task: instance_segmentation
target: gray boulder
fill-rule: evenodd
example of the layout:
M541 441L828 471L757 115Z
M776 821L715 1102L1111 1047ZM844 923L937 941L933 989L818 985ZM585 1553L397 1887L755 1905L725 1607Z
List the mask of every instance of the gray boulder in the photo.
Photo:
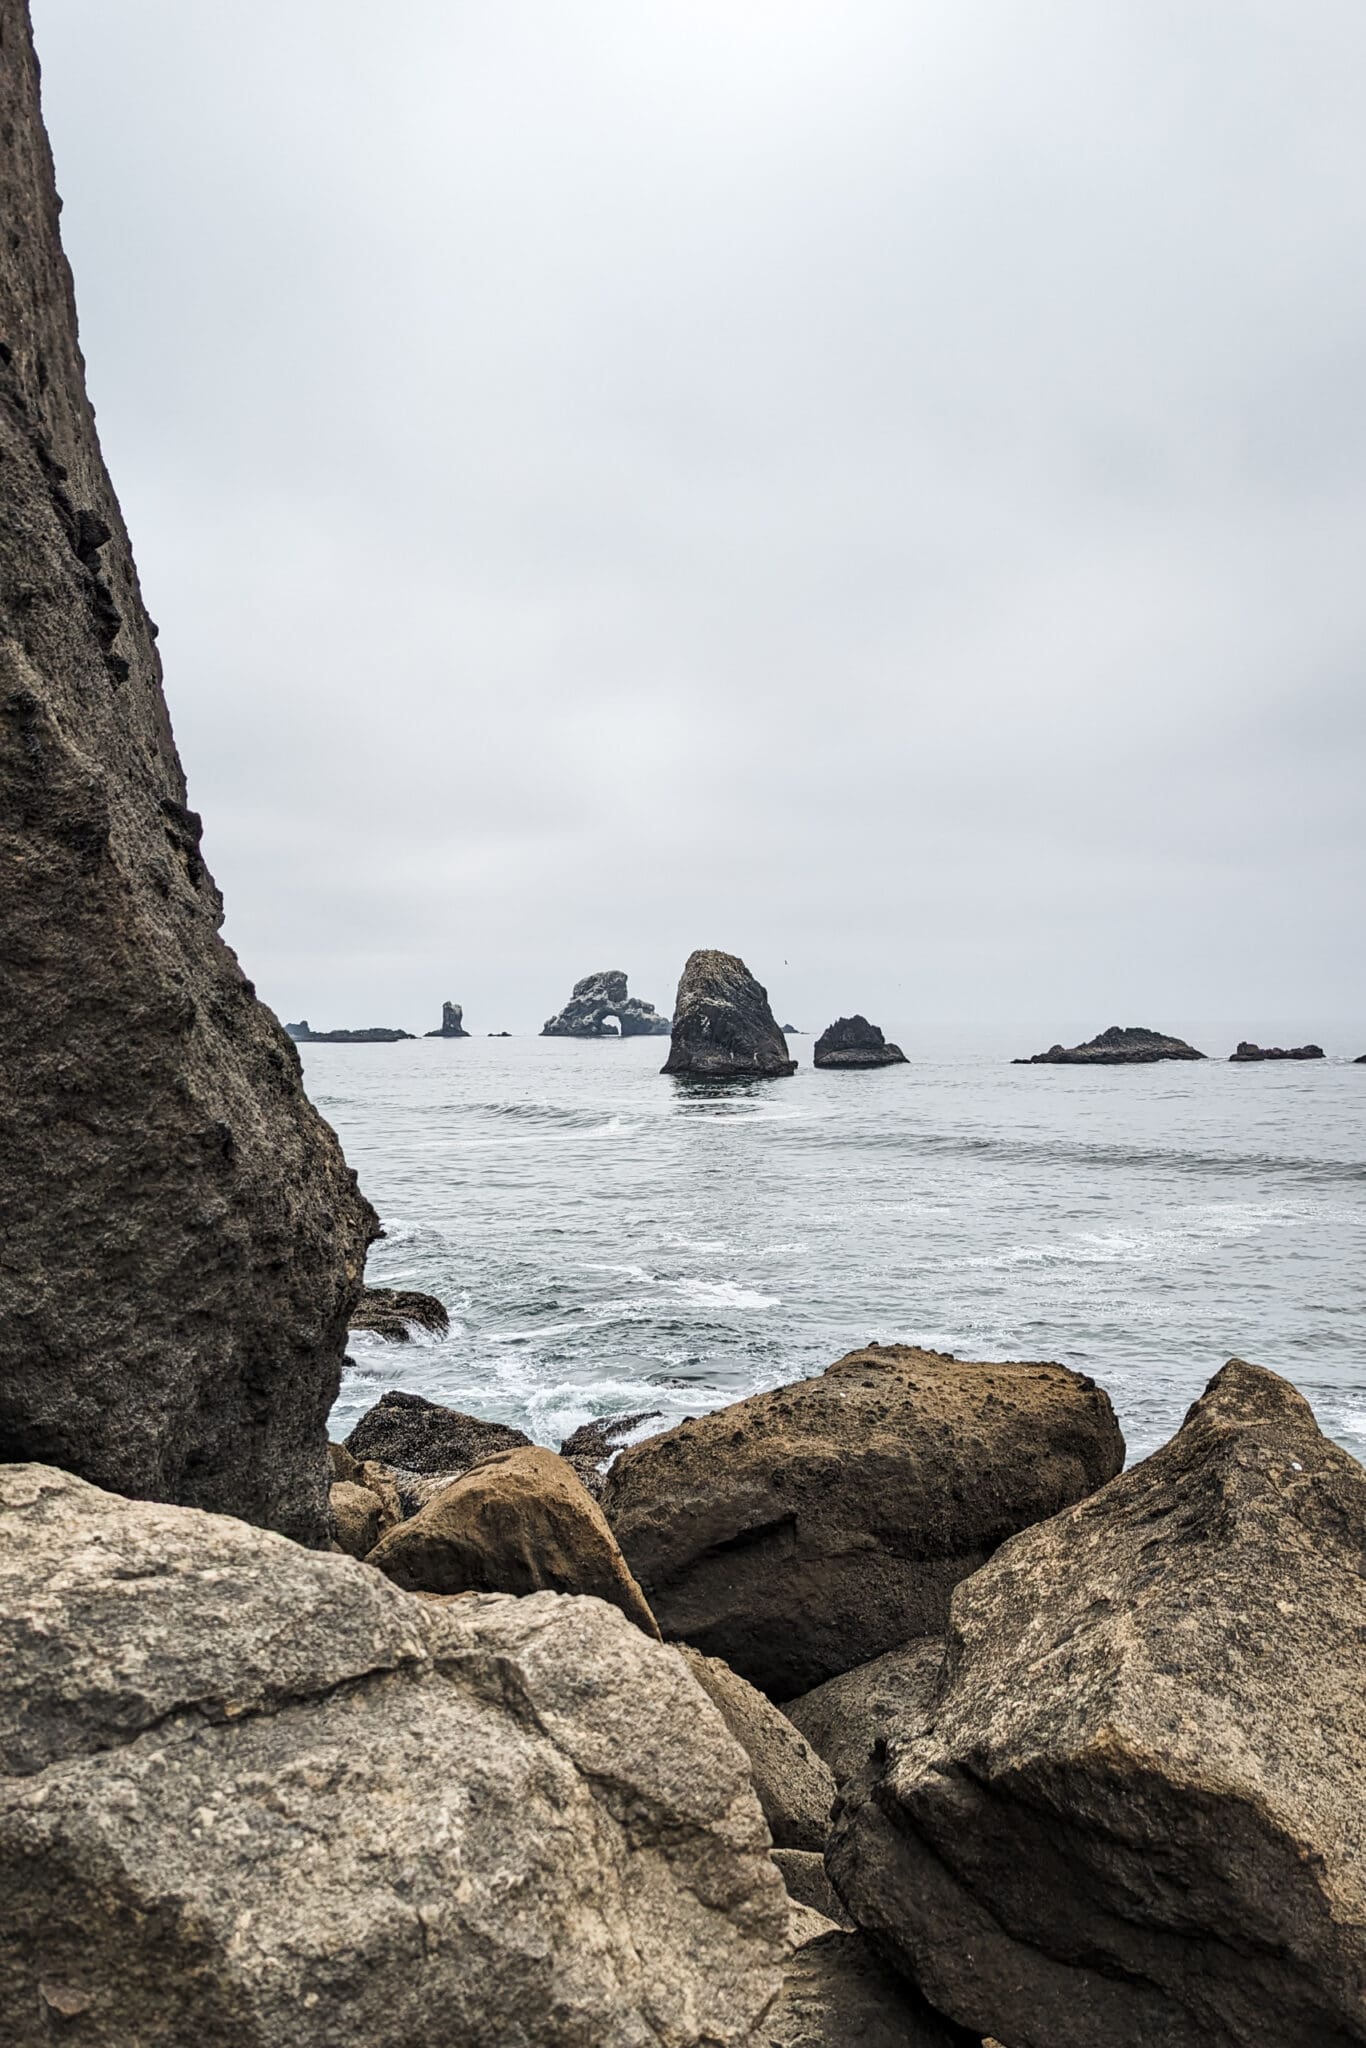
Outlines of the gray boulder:
M660 1016L649 1002L629 996L627 976L619 970L605 970L587 976L575 983L570 1000L561 1012L546 1021L541 1035L583 1038L621 1037L667 1035L671 1029L669 1019Z
M975 1364L908 1347L873 1345L837 1361L822 1375L755 1396L624 1449L607 1477L602 1504L666 1638L681 1638L722 1659L772 1698L786 1700L917 1636L944 1633L952 1588L1009 1536L1091 1492L1122 1468L1124 1444L1107 1397L1092 1381L1055 1364Z
M714 950L699 950L689 957L678 986L670 1052L662 1073L706 1079L741 1077L779 1077L791 1075L797 1068L768 1002L767 993L738 957Z
M0 1090L0 1239L4 1240L5 1312L0 1318L0 1460L38 1457L135 1494L218 1508L320 1545L328 1540L326 1418L338 1388L346 1325L376 1224L332 1133L305 1096L297 1052L219 935L223 903L205 864L168 718L157 648L88 402L26 6L19 0L0 0L0 186L6 230L0 248L0 728L0 1065L15 1084Z
M868 1069L906 1062L906 1056L900 1047L885 1040L883 1032L859 1013L851 1017L841 1017L826 1029L817 1040L813 1053L813 1065L823 1069Z
M840 1786L864 1772L874 1751L909 1732L918 1732L927 1720L943 1660L944 1642L939 1636L918 1638L829 1680L799 1698L784 1703L783 1711L829 1768Z
M708 1657L686 1644L679 1647L693 1677L710 1698L750 1761L752 1781L777 1848L821 1852L825 1847L836 1790L833 1774L799 1731L778 1708L719 1659Z
M118 1499L52 1470L27 1465L0 1470L0 2008L11 2048L68 2040L99 2048L315 2048L457 2042L475 2048L640 2048L646 2042L743 2048L780 1984L789 1906L740 1751L677 1659L597 1600L477 1597L442 1605L414 1599L351 1558L313 1553L229 1519Z
M1275 1375L1236 1360L1219 1373L1171 1443L1080 1505L1015 1538L955 1594L947 1660L927 1728L893 1745L884 1775L847 1792L826 1862L857 1922L912 1973L938 2007L1018 2048L1361 2048L1366 2027L1366 1472L1320 1433L1303 1398Z
M373 1460L412 1471L455 1476L480 1459L498 1451L531 1444L529 1437L514 1427L485 1421L400 1389L391 1389L359 1420L346 1439L346 1447L357 1461Z

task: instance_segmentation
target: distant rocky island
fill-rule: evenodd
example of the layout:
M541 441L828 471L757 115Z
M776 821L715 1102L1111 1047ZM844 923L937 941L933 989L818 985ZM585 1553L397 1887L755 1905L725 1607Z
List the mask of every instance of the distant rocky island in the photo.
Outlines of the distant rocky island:
M374 1027L355 1029L338 1029L319 1031L312 1029L306 1019L296 1023L286 1023L285 1028L288 1035L298 1043L336 1042L349 1043L393 1042L413 1039L415 1034L398 1028Z
M574 984L571 997L562 1010L544 1023L541 1036L595 1038L669 1035L671 1020L660 1015L649 1002L629 996L627 975L619 970L604 970L586 976Z
M816 1041L813 1054L813 1064L820 1069L868 1069L906 1062L906 1056L900 1047L885 1040L882 1030L857 1013L850 1017L839 1017Z
M789 1054L785 1038L775 1020L765 991L738 957L705 948L690 955L678 986L670 1052L662 1071L666 1075L704 1079L785 1077L794 1073L797 1063Z
M1123 1027L1113 1026L1087 1042L1068 1048L1056 1043L1047 1051L1025 1058L1016 1058L1012 1064L1097 1065L1146 1064L1169 1060L1201 1060L1207 1056L1178 1038L1156 1032L1144 1027Z
M448 1000L443 1003L441 1024L439 1028L424 1034L429 1038L467 1038L471 1035L463 1028L463 1006Z
M1229 1056L1230 1063L1247 1063L1273 1060L1306 1060L1323 1059L1325 1055L1323 1048L1313 1043L1289 1049L1279 1047L1263 1048L1252 1042L1242 1040L1234 1053Z

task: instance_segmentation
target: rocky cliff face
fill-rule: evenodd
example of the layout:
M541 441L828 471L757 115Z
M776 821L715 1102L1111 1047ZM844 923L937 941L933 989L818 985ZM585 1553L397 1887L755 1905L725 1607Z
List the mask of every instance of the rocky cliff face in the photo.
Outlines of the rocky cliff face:
M376 1221L302 1087L297 1054L220 937L221 898L204 864L164 701L155 641L88 404L25 3L0 0L0 489L0 862L0 1246L6 1314L0 1320L0 1459L42 1458L124 1492L220 1509L316 1543L326 1535L325 1418L336 1390L346 1325Z

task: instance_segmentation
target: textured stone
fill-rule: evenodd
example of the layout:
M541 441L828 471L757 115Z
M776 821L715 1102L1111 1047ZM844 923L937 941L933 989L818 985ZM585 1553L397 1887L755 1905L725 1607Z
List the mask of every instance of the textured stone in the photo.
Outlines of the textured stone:
M882 1030L858 1013L851 1017L841 1017L826 1029L817 1040L813 1053L813 1063L817 1068L846 1069L872 1068L907 1062L901 1047L886 1041Z
M380 1499L367 1485L349 1481L336 1481L330 1489L330 1504L335 1540L342 1551L355 1558L364 1558L379 1540L385 1520Z
M26 1465L0 1470L0 2007L10 2048L70 2040L86 2048L411 2048L429 2042L484 2048L745 2048L780 1983L789 1906L740 1752L679 1661L602 1603L554 1596L417 1602L353 1559L311 1552L227 1518L120 1500L62 1474Z
M536 1446L491 1455L445 1488L415 1514L389 1529L370 1555L369 1562L408 1590L452 1594L470 1590L524 1594L543 1589L598 1597L618 1607L643 1631L658 1638L656 1623L600 1509L568 1465L554 1453Z
M1272 1047L1264 1048L1252 1042L1240 1041L1234 1054L1230 1055L1230 1063L1252 1063L1266 1061L1281 1061L1320 1060L1325 1057L1323 1047L1313 1043L1291 1048Z
M1092 1491L1122 1467L1124 1445L1107 1396L1088 1379L1055 1364L981 1364L901 1346L872 1346L839 1360L820 1376L763 1393L624 1449L608 1476L602 1504L664 1632L718 1656L774 1699L790 1698L917 1636L944 1632L952 1588L1010 1535Z
M977 2037L963 2032L930 2011L914 1990L877 1958L861 1935L827 1927L822 1921L800 1944L788 1965L782 1994L757 2031L754 2048L977 2048ZM1108 2048L1098 2041L1093 2048Z
M449 1313L436 1297L419 1291L366 1286L350 1318L350 1329L379 1335L393 1341L408 1342L414 1327L435 1334L445 1334L449 1329Z
M836 1894L825 1870L823 1854L812 1851L775 1847L773 1859L781 1874L790 1897L797 1903L819 1913L833 1924L852 1931L853 1924L843 1903Z
M597 1418L574 1431L559 1447L559 1455L571 1465L582 1482L595 1499L600 1499L605 1483L605 1474L602 1468L621 1446L623 1438L645 1423L657 1419L661 1411L638 1411L633 1413Z
M313 1029L306 1019L286 1024L285 1029L289 1037L297 1043L392 1043L413 1039L416 1034L394 1027L333 1028L320 1031Z
M823 1852L837 1787L830 1771L808 1742L779 1709L719 1659L708 1657L686 1644L680 1647L691 1673L716 1706L728 1728L750 1759L752 1781L777 1848Z
M847 1792L826 1861L858 1923L901 1959L936 2005L1015 2048L1353 2048L1366 2041L1366 1472L1320 1433L1303 1398L1275 1375L1236 1360L1218 1374L1171 1443L1080 1505L1017 1537L956 1592L945 1668L927 1729L893 1746L884 1776Z
M714 950L698 950L689 957L678 985L670 1051L662 1073L706 1079L738 1077L780 1077L792 1074L796 1067L768 1003L767 993L738 957Z
M575 983L570 1000L562 1011L546 1021L541 1035L589 1038L669 1035L670 1019L660 1016L649 1002L629 996L627 975L619 970L607 970L588 975Z
M490 1453L530 1444L530 1439L520 1430L471 1416L401 1390L389 1390L355 1425L345 1443L357 1461L374 1460L413 1471L457 1474Z
M874 1748L920 1728L928 1716L943 1659L944 1641L938 1636L918 1638L829 1680L797 1699L783 1703L783 1711L828 1766L839 1786L865 1771Z
M1013 1064L1065 1064L1088 1065L1147 1064L1169 1060L1198 1060L1206 1057L1183 1040L1142 1028L1113 1026L1091 1040L1070 1048L1055 1044L1046 1052L1014 1060Z
M197 1502L320 1544L327 1540L326 1417L337 1392L346 1325L376 1221L303 1089L298 1055L219 935L222 901L204 863L163 696L155 640L88 403L25 5L0 3L0 492L0 961L0 1459L41 1458L132 1494Z

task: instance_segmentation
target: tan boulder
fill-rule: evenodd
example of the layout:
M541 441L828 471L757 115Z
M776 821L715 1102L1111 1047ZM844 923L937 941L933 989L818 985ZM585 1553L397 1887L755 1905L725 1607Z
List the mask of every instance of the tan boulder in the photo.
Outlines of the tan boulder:
M836 1894L825 1870L823 1856L815 1852L777 1847L773 1852L773 1861L779 1870L790 1898L795 1902L822 1915L834 1925L850 1930L853 1924L843 1903Z
M340 1481L332 1484L329 1497L336 1542L343 1552L355 1558L364 1558L379 1540L381 1529L381 1503L376 1494L363 1484Z
M825 1846L836 1787L830 1771L796 1727L770 1701L718 1659L707 1657L690 1646L679 1646L691 1673L719 1710L729 1729L750 1759L752 1781L777 1847L820 1852Z
M1122 1468L1124 1445L1107 1396L1092 1381L1057 1364L977 1364L909 1347L874 1345L841 1359L817 1377L760 1394L624 1449L606 1480L602 1506L667 1638L686 1640L723 1660L774 1699L790 1698L915 1637L944 1632L952 1588L1009 1536L1091 1492Z
M416 1514L392 1527L370 1554L369 1562L410 1591L453 1593L470 1590L524 1594L543 1589L591 1595L615 1605L649 1635L659 1638L656 1623L603 1515L571 1468L554 1453L536 1446L496 1453L457 1478Z
M861 1934L842 1931L807 1908L794 1911L791 1933L797 1948L787 1967L782 1994L755 2031L754 2048L977 2048L977 2040L932 2012L910 1985L879 1959Z
M928 1717L944 1655L944 1643L940 1637L924 1637L869 1661L784 1704L783 1713L798 1728L841 1786L865 1769L876 1746L909 1732L918 1732Z
M955 1594L948 1655L927 1727L894 1745L883 1777L847 1792L826 1854L829 1871L857 1921L958 2021L1019 2048L1353 2048L1366 2042L1366 1471L1319 1432L1307 1402L1277 1375L1236 1360L1217 1375L1172 1442L1089 1499L1014 1539Z
M344 1444L330 1439L327 1447L329 1456L332 1480L338 1482L360 1483L360 1470L358 1462Z

